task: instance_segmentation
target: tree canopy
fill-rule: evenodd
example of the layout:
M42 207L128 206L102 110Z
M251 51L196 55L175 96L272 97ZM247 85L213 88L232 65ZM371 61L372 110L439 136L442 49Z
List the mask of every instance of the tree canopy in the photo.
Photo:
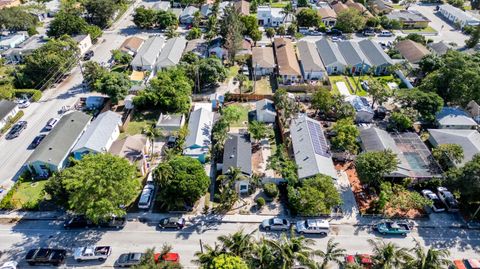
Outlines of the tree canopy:
M87 17L89 22L100 27L100 28L104 28L108 26L113 18L114 14L118 11L119 5L116 0L85 0L83 4L87 12Z
M365 17L357 10L353 8L348 8L348 9L341 11L337 14L337 20L336 25L335 27L340 30L347 33L351 33L364 28L366 21Z
M297 19L298 26L303 27L317 27L320 25L321 19L316 10L310 8L306 8L297 13L296 17Z
M232 64L237 52L241 47L243 39L244 25L242 22L239 12L234 6L229 6L224 9L224 15L220 23L220 29L219 33L222 38L224 42L224 46L227 50L229 59Z
M366 184L370 184L374 186L374 187L378 187L383 180L384 177L394 171L397 167L398 160L396 154L389 150L383 151L377 151L365 152L358 155L355 161L355 165L357 173L362 183Z
M396 91L396 101L400 103L404 107L409 107L415 109L419 113L420 119L426 122L433 122L435 119L435 115L441 110L444 105L443 99L439 95L434 92L427 92L419 90L415 88L410 90L400 90Z
M237 256L234 256L226 254L222 254L217 257L214 258L212 262L211 268L222 269L248 269L248 267L244 260Z
M336 122L332 129L335 135L331 140L332 148L336 150L348 152L355 155L358 151L358 147L357 138L360 133L356 126L351 118L346 119L342 119Z
M4 30L13 31L11 32L20 31L27 31L31 32L31 31L35 32L35 28L38 23L38 18L24 10L23 8L19 7L7 7L0 10L0 27Z
M433 156L444 170L448 170L451 167L458 164L462 161L464 157L464 153L463 149L460 145L456 144L440 144L432 150L432 154Z
M447 174L447 180L453 191L458 191L460 195L460 198L463 202L472 204L480 202L480 155L475 155L472 160L468 162L462 167L458 169L451 169Z
M111 72L104 73L104 75L95 81L95 89L99 92L103 93L109 96L113 104L117 104L119 101L124 99L128 92L131 86L131 82L127 74L123 73L115 72L111 71Z

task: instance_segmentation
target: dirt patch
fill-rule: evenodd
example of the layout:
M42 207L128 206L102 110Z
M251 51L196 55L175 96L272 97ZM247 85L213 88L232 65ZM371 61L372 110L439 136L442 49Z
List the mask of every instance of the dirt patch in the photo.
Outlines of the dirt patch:
M0 218L0 224L13 224L18 222L21 220L18 218Z
M262 150L254 150L252 154L252 166L254 174L263 174L266 172L262 169L262 165L260 164L264 163L263 157Z

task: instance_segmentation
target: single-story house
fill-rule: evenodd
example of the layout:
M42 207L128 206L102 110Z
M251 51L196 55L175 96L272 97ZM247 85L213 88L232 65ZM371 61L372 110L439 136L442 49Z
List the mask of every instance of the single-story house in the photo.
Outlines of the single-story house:
M175 37L167 40L157 60L157 70L160 70L175 66L179 63L187 43L186 39L183 37Z
M26 165L31 172L41 177L46 177L52 173L60 171L67 166L71 151L84 133L90 123L91 116L79 111L74 111L62 116L53 130L49 133L38 147L34 151L26 161Z
M114 155L127 159L131 164L135 164L144 177L147 173L149 168L146 156L148 153L149 144L149 140L143 134L137 134L132 136L128 136L120 140L116 140L111 146L109 152Z
M206 4L202 4L200 8L200 13L202 17L207 18L211 15L213 6L214 6L214 3L204 3ZM219 6L218 7L218 14L220 17L223 16L224 12L224 9L232 3L228 2L220 2Z
M354 2L353 0L348 0L344 2L346 3L345 4L348 8L352 8L355 9L361 13L363 15L368 18L373 16L364 5L358 2Z
M290 128L289 127L295 160L298 167L297 171L299 179L305 179L320 174L326 175L336 179L338 178L337 172L334 166L331 153L330 148L326 139L320 122L313 119L304 114L300 114L291 121Z
M112 111L107 111L102 113L95 119L92 122L87 128L85 132L72 150L73 155L75 159L80 160L84 155L89 154L103 153L108 152L113 142L117 139L120 134L120 127L122 124L122 116Z
M11 101L5 100L0 100L0 129L4 127L9 121L12 117L13 117L18 113L19 109L17 104Z
M436 114L436 123L440 129L472 129L476 128L478 124L476 123L474 119L469 116L466 112L459 108L451 107L443 107L441 111Z
M267 123L274 123L276 118L276 111L274 106L274 102L268 99L263 99L256 102L256 117L257 121Z
M477 102L476 102L473 100L471 100L467 105L465 109L472 118L478 123L480 123L480 107Z
M452 23L458 23L462 28L466 26L475 26L480 24L480 19L477 18L467 12L460 9L449 4L444 4L439 6L439 13L443 15L444 17Z
M393 63L392 59L386 54L382 48L378 43L368 39L363 40L358 42L359 45L363 53L367 58L371 65L371 66L375 68L373 71L375 75L381 75L389 73L388 69Z
M163 37L159 36L153 36L146 40L137 53L133 59L131 63L132 69L138 71L155 71L155 67L157 62L157 59L163 47L165 41Z
M287 84L291 83L300 82L302 77L301 71L297 59L293 45L290 39L286 38L274 38L274 50L276 58L278 68L278 72L283 84Z
M319 8L317 11L317 12L325 26L329 27L333 27L336 23L337 19L337 14L334 9L333 9L329 7L325 7L323 8Z
M289 23L293 20L293 16L294 15L290 14L286 17L283 13L283 9L281 8L273 8L267 5L268 6L258 6L257 9L257 17L258 23L260 26L269 27L277 27L285 23Z
M422 29L428 27L430 20L423 15L419 12L414 10L395 10L386 15L387 18L391 20L396 20L400 22L403 29Z
M323 80L327 76L325 68L314 43L305 41L298 41L297 44L298 56L302 73L304 80Z
M162 1L158 2L153 5L153 9L157 10L158 11L167 11L169 10L171 5L169 1Z
M202 39L194 39L188 41L186 46L184 52L185 53L191 52L198 56L202 58L206 57L206 55L208 47L208 43L206 40Z
M4 37L0 39L0 50L5 50L16 47L26 40L27 38L27 34L23 32L19 32L16 34Z
M436 147L441 144L455 144L461 146L463 150L463 158L460 163L451 163L458 167L462 167L466 163L472 160L473 156L480 153L480 133L476 130L469 130L447 129L428 129L429 135L429 141L432 146Z
M157 128L163 133L166 135L171 135L179 131L185 124L185 115L183 114L165 114L161 113L158 120L156 124L156 128Z
M190 117L188 123L188 128L189 132L186 138L183 154L190 157L197 158L200 162L204 163L207 157L211 143L211 134L213 125L214 115L211 109L205 107L201 107L191 112Z
M78 43L78 47L81 55L85 54L92 46L92 41L89 33L86 35L77 35L72 38Z
M342 55L339 49L337 44L333 42L326 38L322 38L316 42L317 50L326 69L328 75L336 74L340 74L344 73L347 65L346 61Z
M256 76L265 76L273 74L276 66L272 47L252 47L252 68Z
M339 51L342 55L348 69L350 70L346 70L351 74L355 74L358 75L367 73L372 67L368 59L361 49L356 41L340 41L336 43Z
M417 64L418 63L422 60L422 58L430 54L430 51L423 45L414 41L407 39L397 43L395 46L396 50L398 50L402 57L406 59L409 63L413 64Z
M439 41L441 42L433 42L428 44L428 46L434 55L441 56L447 53L451 48L451 46L447 44L443 41Z
M25 56L29 55L35 50L39 48L44 45L47 41L43 38L44 37L39 35L35 35L30 37L25 41L23 42L18 46L14 48L9 49L4 52L2 52L2 56L6 58L8 60L14 62L22 62Z
M217 37L209 42L208 51L208 56L210 57L214 56L222 60L226 59L228 56L228 52L223 45L223 41L221 37Z
M191 24L193 21L195 12L199 11L200 10L196 7L192 6L187 6L182 12L179 17L179 20L181 24Z
M250 138L248 133L236 133L234 134L230 133L225 143L224 148L222 171L222 174L227 174L230 168L238 168L245 177L245 179L235 182L235 188L238 193L248 193L249 189L249 178L252 174L252 148Z
M340 1L336 2L332 2L332 5L331 5L333 9L336 13L337 15L341 12L348 9L348 6L343 3Z
M433 158L430 151L417 134L412 132L402 133L389 133L377 127L372 127L360 130L361 147L364 152L383 151L390 150L397 155L398 162L396 170L384 177L399 178L412 178L417 180L441 177L441 170Z
M135 56L145 41L144 39L136 36L134 36L126 39L122 44L119 49L122 52L127 53L133 56Z
M355 110L356 114L355 117L355 122L358 123L369 123L373 121L374 113L374 112L366 98L354 95L349 95L345 100L350 103Z
M245 16L251 15L250 14L250 4L248 1L242 0L238 0L234 2L234 6L237 11L241 14Z
M394 9L394 8L391 4L386 2L383 0L373 0L370 5L374 13L379 14L387 14L393 11Z

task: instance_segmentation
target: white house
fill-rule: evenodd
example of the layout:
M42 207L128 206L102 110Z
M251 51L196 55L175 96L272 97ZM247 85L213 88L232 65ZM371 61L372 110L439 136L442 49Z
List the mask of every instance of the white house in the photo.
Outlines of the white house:
M278 27L284 23L291 22L293 17L293 15L289 14L286 18L285 16L282 12L283 8L273 8L269 6L258 6L257 9L257 19L260 26L274 27Z
M80 55L82 55L86 53L92 46L92 42L91 38L89 34L85 35L78 35L72 38L78 43L78 47L80 51Z
M189 132L185 140L185 145L183 153L185 156L189 156L197 159L204 164L211 144L211 134L213 125L214 115L211 109L205 107L201 107L191 112L190 117L188 123L188 128Z
M466 113L466 112L459 108L453 107L443 107L441 111L436 114L436 123L440 129L475 129L478 125L475 120Z
M256 117L257 121L261 122L270 123L274 123L275 121L276 115L276 111L273 104L274 104L272 100L267 99L263 99L256 102Z
M10 119L16 115L18 111L18 107L16 103L6 100L0 100L0 129L2 128L7 124Z
M136 55L133 59L131 63L132 69L136 71L155 71L155 67L157 62L157 59L164 45L164 38L160 36L153 36L146 40L140 48Z
M332 8L328 7L321 7L323 8L319 8L317 12L325 26L330 27L331 27L335 26L337 19L337 15L335 11Z
M373 109L370 106L368 102L365 98L358 96L354 95L350 95L345 98L345 100L351 104L355 110L356 114L355 118L355 122L360 123L369 123L373 121L374 113Z
M439 12L448 20L453 23L458 23L460 24L462 28L466 26L475 26L480 24L480 19L478 19L466 12L449 4L444 4L439 7Z
M306 81L313 80L323 80L326 76L326 71L322 61L318 53L314 43L305 41L298 41L297 46L298 56L303 77Z

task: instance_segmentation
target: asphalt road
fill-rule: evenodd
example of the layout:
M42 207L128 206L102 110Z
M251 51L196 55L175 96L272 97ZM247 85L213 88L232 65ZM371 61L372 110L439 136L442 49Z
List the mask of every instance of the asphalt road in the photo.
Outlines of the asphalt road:
M181 257L181 263L188 268L196 268L192 261L195 252L200 251L200 243L213 245L218 236L235 232L241 228L246 232L251 232L258 228L258 224L228 223L202 225L200 221L190 223L183 231L161 231L156 229L155 224L146 224L134 221L130 221L124 229L119 231L111 231L94 229L78 230L64 230L61 222L39 221L23 221L15 224L0 224L0 251L4 253L0 259L1 263L12 259L18 261L22 268L30 268L23 260L27 250L40 246L61 247L69 250L69 256L65 267L80 267L89 268L112 267L120 254L133 251L143 251L148 248L155 247L158 251L165 242L173 246L173 251L179 253ZM393 242L402 247L410 248L415 245L415 239L425 246L433 246L439 248L446 248L450 250L452 259L461 258L478 258L476 251L480 242L480 237L477 231L458 229L444 229L422 228L405 237L384 237L385 240ZM331 234L327 237L307 236L315 241L314 249L324 249L329 238L333 237L338 243L350 253L370 253L371 249L367 241L369 239L380 238L377 234L372 232L368 226L334 225L331 229ZM104 263L96 262L87 262L77 263L71 257L71 253L74 248L87 245L107 245L112 246L112 255ZM277 239L281 233L257 231L253 233L256 238L264 236Z

